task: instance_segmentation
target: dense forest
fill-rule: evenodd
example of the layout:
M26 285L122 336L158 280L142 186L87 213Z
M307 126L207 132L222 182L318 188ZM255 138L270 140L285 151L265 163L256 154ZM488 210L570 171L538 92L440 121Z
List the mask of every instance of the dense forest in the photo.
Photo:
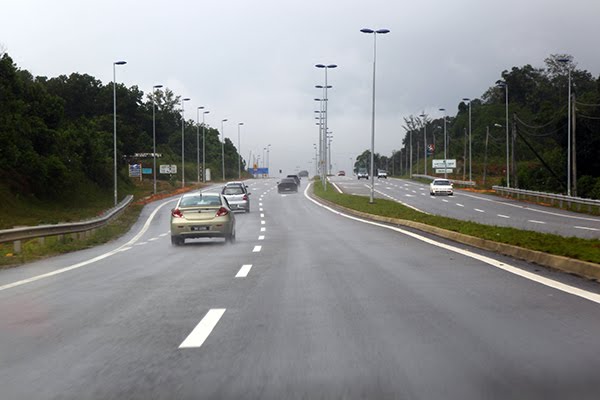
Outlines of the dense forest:
M524 189L560 193L567 193L568 106L569 70L571 75L572 167L572 195L600 199L600 77L595 78L587 71L579 69L570 55L550 55L541 69L528 65L501 72L501 79L484 92L479 99L471 99L471 170L468 161L469 100L459 102L455 116L448 111L446 122L447 158L457 160L457 167L450 176L455 179L468 180L470 171L478 185L489 186L493 184L506 185L506 88L503 83L508 87L508 108L509 180L510 186ZM433 145L434 153L427 156L427 173L432 174L431 159L444 159L443 113L441 111L433 116L412 115L404 119L406 135L403 140L401 149L388 156L375 154L375 165L398 174L421 174L425 173L424 130L427 145ZM357 157L355 167L369 165L370 152L366 151ZM410 164L412 142L412 169Z
M113 83L104 84L91 75L74 73L53 78L35 77L26 70L18 68L8 54L4 53L0 57L0 182L11 193L34 196L39 199L66 197L83 187L93 187L103 191L113 188ZM162 155L157 164L178 164L178 176L156 174L158 178L181 180L181 99L168 88L145 94L136 85L128 88L121 84L116 84L117 110L117 154L119 182L128 184L128 163L143 163L144 167L152 167L152 157L138 158L135 153L153 153L153 103L155 104L156 138L157 153ZM195 182L197 178L196 157L198 124L192 119L185 121L185 181ZM221 177L221 143L218 130L206 126L206 167L211 169L213 177ZM238 177L237 149L227 137L224 144L225 153L226 177ZM196 117L196 109L186 112Z

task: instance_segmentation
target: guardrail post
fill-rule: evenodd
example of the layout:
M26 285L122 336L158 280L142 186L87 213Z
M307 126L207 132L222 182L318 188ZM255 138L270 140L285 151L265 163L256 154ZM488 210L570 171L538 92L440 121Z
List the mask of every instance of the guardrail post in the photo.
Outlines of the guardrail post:
M21 240L17 240L13 242L13 250L14 254L20 254L22 250L22 244Z

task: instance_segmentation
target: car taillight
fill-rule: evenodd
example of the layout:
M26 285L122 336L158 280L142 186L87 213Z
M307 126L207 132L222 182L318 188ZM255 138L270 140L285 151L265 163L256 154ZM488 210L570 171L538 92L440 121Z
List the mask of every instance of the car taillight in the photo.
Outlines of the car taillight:
M248 200L248 196L246 195L244 195L243 198L244 201L247 201Z
M224 207L222 207L217 211L216 216L219 217L227 215L229 211Z
M182 214L181 210L177 209L173 209L172 212L172 216L176 218L183 218L183 214Z

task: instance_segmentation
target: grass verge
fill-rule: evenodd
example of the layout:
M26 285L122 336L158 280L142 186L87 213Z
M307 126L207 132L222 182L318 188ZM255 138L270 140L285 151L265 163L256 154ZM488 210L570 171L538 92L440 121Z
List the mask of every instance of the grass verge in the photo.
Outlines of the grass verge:
M583 239L574 237L564 237L556 235L522 230L506 227L492 226L440 216L428 215L406 207L396 202L383 199L375 199L375 203L370 205L367 197L344 194L340 194L330 184L325 192L320 183L313 185L314 195L344 207L358 211L387 217L413 221L480 238L552 254L600 264L600 240Z

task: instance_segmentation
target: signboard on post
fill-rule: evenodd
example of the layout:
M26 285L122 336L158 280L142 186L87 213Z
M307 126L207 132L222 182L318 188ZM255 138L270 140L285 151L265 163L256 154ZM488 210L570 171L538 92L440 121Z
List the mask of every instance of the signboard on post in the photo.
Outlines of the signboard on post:
M177 165L160 165L160 167L159 172L162 174L176 174L177 172Z
M249 168L248 171L250 174L255 175L267 175L268 173L268 168Z
M151 175L153 172L152 168L142 168L142 174L147 175Z
M429 156L433 155L435 148L434 144L428 144L427 147L427 155Z
M141 177L142 172L142 168L141 164L130 164L129 167L129 177Z
M432 160L432 168L456 168L456 159L448 159L444 161L443 159L436 159Z
M453 169L436 169L435 172L436 174L449 173L453 173Z

